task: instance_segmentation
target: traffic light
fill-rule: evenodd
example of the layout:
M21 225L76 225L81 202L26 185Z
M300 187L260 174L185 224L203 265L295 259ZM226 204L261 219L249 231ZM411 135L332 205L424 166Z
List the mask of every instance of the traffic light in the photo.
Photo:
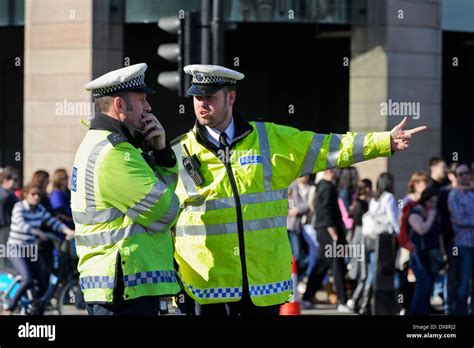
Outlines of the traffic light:
M163 59L172 64L173 70L159 72L157 83L168 89L177 91L179 96L186 96L186 92L190 84L190 76L184 73L183 67L190 64L198 63L199 55L198 49L199 45L198 24L199 26L197 13L193 12L185 12L182 16L172 17L163 17L158 22L158 27L170 34L174 37L174 42L160 44L157 50L157 54Z

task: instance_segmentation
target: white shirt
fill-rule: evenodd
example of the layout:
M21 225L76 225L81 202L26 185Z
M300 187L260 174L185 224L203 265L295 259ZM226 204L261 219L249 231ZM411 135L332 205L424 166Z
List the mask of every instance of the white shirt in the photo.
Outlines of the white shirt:
M369 212L375 215L383 215L381 214L387 215L394 230L398 235L399 231L399 224L398 220L399 216L399 211L396 200L393 194L388 192L383 192L378 201L372 198L369 203Z
M205 126L207 133L206 135L208 140L210 141L218 147L220 146L219 139L221 133L219 130ZM227 141L229 144L233 141L235 130L233 117L231 121L231 122L227 128L226 127L225 132L227 137Z

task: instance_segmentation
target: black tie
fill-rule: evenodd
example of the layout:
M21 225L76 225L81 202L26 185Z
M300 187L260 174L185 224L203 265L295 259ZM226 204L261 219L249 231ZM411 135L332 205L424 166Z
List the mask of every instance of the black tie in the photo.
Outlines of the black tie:
M219 137L220 149L225 150L229 145L227 141L227 137L225 132L221 132L220 136Z

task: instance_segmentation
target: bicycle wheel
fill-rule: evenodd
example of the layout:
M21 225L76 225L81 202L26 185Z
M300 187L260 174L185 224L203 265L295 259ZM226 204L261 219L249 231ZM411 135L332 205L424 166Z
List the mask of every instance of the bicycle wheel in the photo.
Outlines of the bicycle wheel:
M86 307L82 292L79 283L78 279L71 279L60 289L59 295L57 299L58 303L58 309L59 315L87 315Z

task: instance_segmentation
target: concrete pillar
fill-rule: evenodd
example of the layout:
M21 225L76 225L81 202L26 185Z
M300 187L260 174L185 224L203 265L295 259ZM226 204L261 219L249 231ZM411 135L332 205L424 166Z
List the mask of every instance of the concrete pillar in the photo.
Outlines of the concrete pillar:
M412 141L410 149L402 153L397 153L390 159L379 159L358 165L362 177L368 177L375 181L378 175L384 171L389 171L395 175L395 194L399 198L405 195L407 183L411 174L417 170L428 170L428 161L431 156L441 155L441 5L439 0L368 0L367 25L353 28L352 39L352 55L350 77L350 129L356 131L381 131L390 129L402 120L403 115L383 115L382 103L396 102L401 103L418 103L410 106L419 107L419 116L412 112L407 127L411 128L421 125L427 125L429 130L417 135Z
M29 181L33 172L43 168L51 173L58 168L66 168L70 173L75 153L87 129L80 122L80 118L87 120L91 113L91 94L84 90L84 85L94 77L108 70L122 67L122 25L123 8L121 1L65 0L61 1L51 0L25 0L25 53L24 96L24 174L25 182Z

